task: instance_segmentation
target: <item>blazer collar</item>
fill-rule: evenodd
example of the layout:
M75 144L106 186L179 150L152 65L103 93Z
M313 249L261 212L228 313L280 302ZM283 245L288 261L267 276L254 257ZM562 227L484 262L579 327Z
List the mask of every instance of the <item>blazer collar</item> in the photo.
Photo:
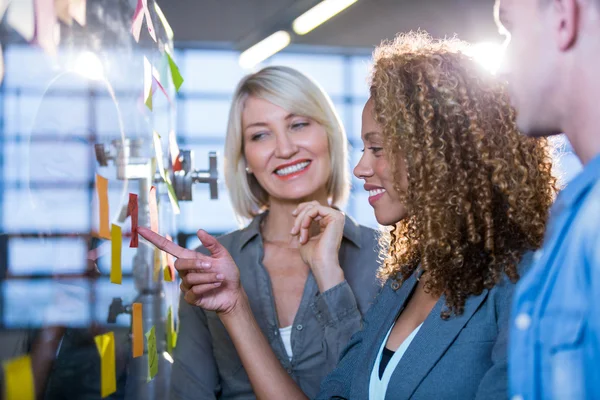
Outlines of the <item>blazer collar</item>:
M440 298L426 319L392 375L386 397L397 399L399 394L404 398L409 399L422 381L443 355L465 325L477 310L488 294L488 290L484 290L480 295L469 297L466 301L463 314L459 316L452 316L447 320L443 320L440 316L446 300L444 295ZM381 307L390 311L381 320L381 324L375 336L375 340L367 354L369 365L368 373L355 374L357 388L364 388L368 393L370 374L375 363L381 344L390 328L403 308L417 284L417 280L414 273L397 291L392 288L393 281L388 281L379 301L383 303Z

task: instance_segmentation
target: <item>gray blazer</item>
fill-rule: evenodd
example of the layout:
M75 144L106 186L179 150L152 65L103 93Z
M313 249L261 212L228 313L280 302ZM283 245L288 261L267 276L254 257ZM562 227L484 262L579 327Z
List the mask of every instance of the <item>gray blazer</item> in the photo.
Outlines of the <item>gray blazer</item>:
M490 290L485 290L479 295L468 298L462 315L443 320L440 316L446 298L442 296L424 322L421 328L404 354L392 375L386 394L385 400L416 399L430 400L453 399L505 400L507 396L507 341L511 300L515 286L506 279ZM413 274L398 290L389 280L365 317L363 329L352 337L336 368L324 381L317 399L322 400L338 399L357 400L368 399L370 374L375 363L380 346L392 324L396 319L417 282ZM520 268L521 275L531 262L531 254L526 254Z
M252 310L260 327L283 366L309 397L317 395L321 381L335 366L343 349L353 334L360 329L361 320L380 287L376 279L376 271L378 267L377 236L376 231L359 225L350 218L346 218L339 259L345 275L346 281L323 293L319 293L314 277L310 273L305 286L303 296L293 324L291 339L293 358L289 360L279 333L279 328L269 275L263 265L263 241L259 231L263 215L255 218L248 227L220 237L219 241L227 248L240 269L241 282L248 296ZM204 311L181 300L179 312L180 327L172 372L170 398L174 400L239 399L255 399L247 374L227 332L215 313Z

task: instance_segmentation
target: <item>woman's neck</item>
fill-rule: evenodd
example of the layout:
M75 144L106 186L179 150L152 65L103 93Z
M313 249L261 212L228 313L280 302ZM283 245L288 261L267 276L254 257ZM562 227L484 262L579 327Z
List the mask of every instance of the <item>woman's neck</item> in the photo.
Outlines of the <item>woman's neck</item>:
M301 202L285 202L274 199L271 199L269 206L269 213L267 217L263 222L261 229L263 237L263 240L273 242L289 242L291 237L290 232L294 224L296 217L291 213L297 208L300 203L316 200L323 205L328 205L327 195L326 195L304 200Z

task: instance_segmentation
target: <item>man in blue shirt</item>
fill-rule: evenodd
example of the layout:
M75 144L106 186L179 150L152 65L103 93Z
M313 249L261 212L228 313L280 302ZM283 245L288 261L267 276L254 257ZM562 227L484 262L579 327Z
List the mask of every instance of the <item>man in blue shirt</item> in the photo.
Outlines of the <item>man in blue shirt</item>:
M507 33L507 63L505 72L510 83L511 99L518 111L517 122L521 130L531 136L547 136L564 131L585 168L559 195L552 210L543 248L536 255L537 260L527 275L520 281L513 307L509 364L510 390L512 399L600 399L600 0L497 0L496 14L501 30Z

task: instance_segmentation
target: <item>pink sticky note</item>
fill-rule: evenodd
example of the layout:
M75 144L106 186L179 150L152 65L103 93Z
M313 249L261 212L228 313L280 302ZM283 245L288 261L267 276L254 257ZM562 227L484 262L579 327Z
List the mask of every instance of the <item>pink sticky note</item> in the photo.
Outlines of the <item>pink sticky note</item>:
M151 230L158 234L159 233L158 218L158 212L156 192L156 187L152 186L150 190L149 196L149 200L150 224Z
M56 54L57 47L56 34L56 14L54 4L54 0L35 0L35 42L48 54L52 56Z
M147 4L147 0L138 0L134 14L133 18L132 23L131 31L137 43L139 41L142 25L145 18L146 24L150 35L156 43L157 40L153 24Z

